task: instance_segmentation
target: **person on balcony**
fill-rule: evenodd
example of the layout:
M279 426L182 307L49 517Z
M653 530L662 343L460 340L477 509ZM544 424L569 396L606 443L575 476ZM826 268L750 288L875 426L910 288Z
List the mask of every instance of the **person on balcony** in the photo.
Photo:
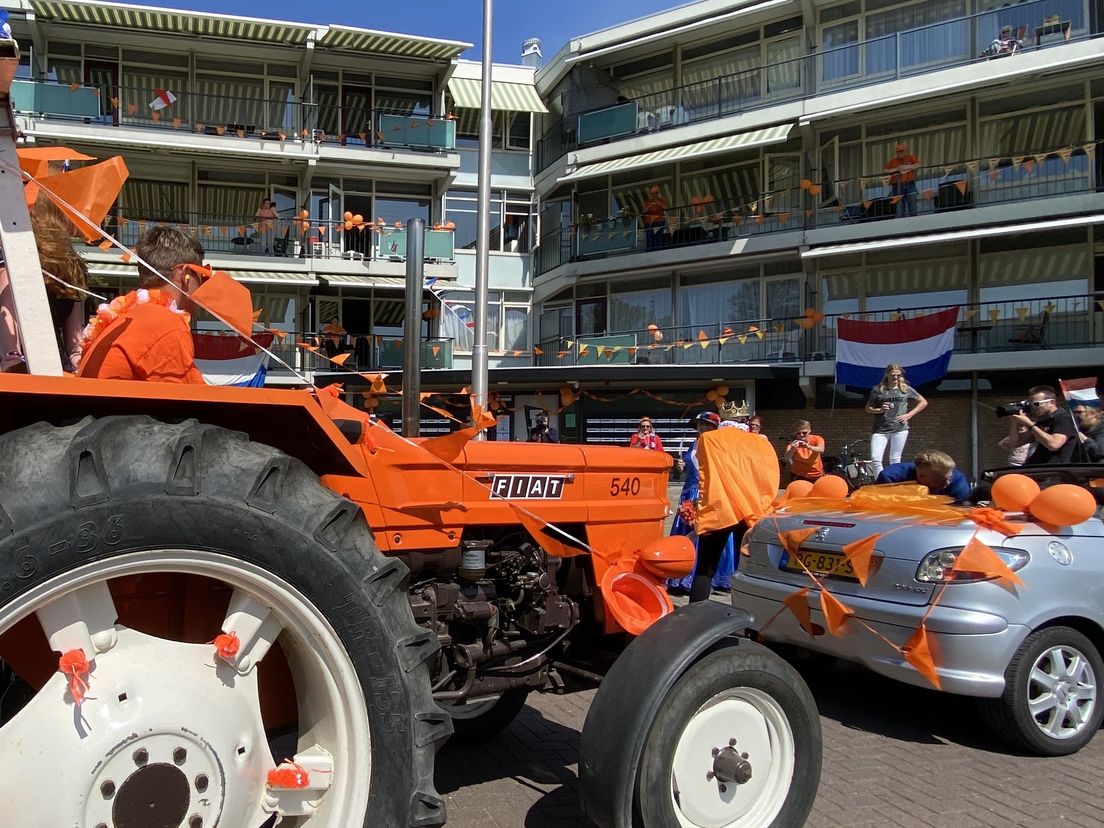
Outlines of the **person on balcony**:
M641 218L645 231L646 249L650 250L660 248L664 246L666 231L666 213L668 206L667 200L663 197L659 186L653 184L649 189L648 198L643 207Z
M261 253L271 253L275 231L275 222L278 217L272 201L265 198L255 214L257 228L261 242Z
M899 142L896 146L895 155L885 163L885 171L890 174L890 181L892 196L897 199L897 217L916 215L917 181L918 158L910 153L906 142Z
M338 317L334 315L322 329L322 333L325 338L323 345L326 355L332 358L343 352L345 347L347 336L347 332L342 326Z

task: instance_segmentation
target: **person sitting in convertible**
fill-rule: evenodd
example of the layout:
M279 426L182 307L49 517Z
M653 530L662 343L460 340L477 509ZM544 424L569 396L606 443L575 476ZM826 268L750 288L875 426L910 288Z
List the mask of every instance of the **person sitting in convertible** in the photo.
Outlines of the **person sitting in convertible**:
M913 462L903 462L887 466L879 474L876 480L878 484L887 483L916 482L927 487L931 495L950 495L957 504L966 501L971 491L967 478L956 466L954 459L947 454L938 450L927 449L918 453Z

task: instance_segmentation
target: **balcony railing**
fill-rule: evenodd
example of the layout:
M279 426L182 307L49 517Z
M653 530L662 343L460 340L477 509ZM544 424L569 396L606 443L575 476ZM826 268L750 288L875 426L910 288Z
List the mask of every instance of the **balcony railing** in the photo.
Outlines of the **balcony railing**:
M537 256L537 273L543 273L571 261L728 241L747 236L874 222L915 215L939 213L1095 191L1093 157L1101 142L1088 141L1040 152L1025 152L918 167L913 184L897 184L886 171L798 187L755 194L740 200L717 201L708 195L697 203L666 208L663 221L632 216L590 221L552 231L542 237Z
M554 123L537 144L537 169L542 171L571 150L692 123L707 121L792 100L999 58L1014 59L1022 52L1099 36L1100 27L1091 28L1081 0L1032 0L865 40L856 39L860 24L850 23L823 27L824 47L815 54L764 64L727 75L685 85L586 111Z
M842 317L872 321L887 321L945 310L944 306L827 315L820 323L803 316L778 317L691 325L661 325L651 328L547 339L540 343L539 364L564 366L594 364L660 365L729 364L831 360L835 358L837 320ZM955 343L955 353L981 353L1035 349L1066 349L1104 346L1104 311L1098 302L1104 300L1104 293L1087 294L973 303L960 306Z
M318 371L339 371L345 369L368 371L399 369L403 368L403 339L399 337L352 333L336 336L310 331L289 332L282 338L274 338L268 349L285 363L301 373L312 373ZM421 367L425 369L448 369L453 367L453 339L433 337L421 341ZM268 371L270 376L290 376L291 372L283 365L270 360ZM340 368L328 359L341 354L349 354ZM226 329L205 329L199 333L224 333L230 336L236 335ZM317 349L313 351L303 347L300 342Z
M159 226L172 226L196 238L208 255L232 255L283 258L367 260L406 260L406 225L398 227L364 223L347 229L345 221L306 221L296 218L259 219L254 216L220 216L181 212L150 218L129 216L125 213L109 217L106 226L124 244L133 247L143 232ZM454 231L446 229L427 229L424 243L424 259L429 262L449 262L454 260Z
M91 124L171 130L196 134L279 141L307 141L355 146L443 151L455 149L455 120L371 109L342 107L326 108L288 93L274 98L254 97L237 93L220 93L207 90L192 91L183 86L165 90L151 86L105 87L38 80L19 79L13 83L12 96L16 111L42 119L78 121ZM219 84L223 89L233 84Z

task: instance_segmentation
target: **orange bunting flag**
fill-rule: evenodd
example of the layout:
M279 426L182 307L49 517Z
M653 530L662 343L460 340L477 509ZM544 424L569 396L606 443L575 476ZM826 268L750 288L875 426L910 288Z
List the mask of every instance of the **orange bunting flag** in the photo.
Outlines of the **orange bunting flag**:
M992 308L987 313L988 318L992 321L995 322L1000 318L1001 312L999 308Z
M539 356L544 355L544 350L538 346L534 346L533 351L534 355Z
M806 587L794 592L783 600L783 604L791 611L807 634L813 637L813 631L811 617L811 611L807 600L810 589Z
M783 333L785 328L785 323L777 323L773 326L776 333Z
M497 424L497 417L492 411L486 410L476 402L474 396L471 399L471 415L472 421L475 427L480 430L493 427Z
M801 544L817 531L815 528L805 528L807 529L791 530L779 533L781 543L791 556L796 555L800 549Z
M253 305L252 298L247 288L222 271L216 271L213 276L202 283L191 295L192 300L223 320L239 333L247 337L251 337L253 326Z
M182 119L178 117L174 117L171 122L172 128L176 129L180 129L182 125Z
M347 353L342 353L330 358L330 362L339 366L343 366L346 361L352 356L352 352L345 352Z
M969 320L977 316L978 311L975 309L968 309L963 312L963 317L965 320Z
M431 348L432 356L436 357L440 354L441 347L440 345L432 345Z
M964 195L968 187L968 182L965 180L957 180L954 184L959 193Z
M698 340L707 342L709 338L707 334L703 330L699 330L698 336Z
M980 507L969 510L967 517L977 525L997 532L1007 537L1017 534L1023 529L1023 525L1014 524L1006 520L1003 512L998 509Z
M296 340L296 346L308 351L313 352L318 350L318 347L302 340Z
M91 242L103 236L99 226L116 200L129 174L127 167L121 156L115 156L99 163L82 167L72 171L40 178L38 182L41 189L54 196L53 200L58 207L74 224L87 241ZM58 203L59 199L67 202L68 206Z
M479 427L471 426L448 434L427 439L420 446L434 456L448 463L455 461L462 451L465 445L481 431Z
M843 546L842 550L852 567L862 586L866 586L870 572L872 556L877 542L882 535L876 534L854 541Z
M587 550L573 547L558 528L540 518L532 516L518 505L510 503L518 519L540 547L553 556L566 558L586 554Z
M920 626L904 646L902 652L906 661L923 676L937 689L941 689L940 679L935 667L935 661L930 642L927 636L925 623L921 622Z
M966 545L956 559L951 571L977 573L1000 580L1007 585L1016 584L1022 587L1023 582L1004 562L991 548L979 540L975 535Z
M1019 306L1014 309L1020 322L1024 321L1029 312L1029 308L1025 306Z
M822 587L820 594L821 609L825 617L828 632L833 635L839 635L842 630L842 626L848 618L854 615L854 611L846 606Z

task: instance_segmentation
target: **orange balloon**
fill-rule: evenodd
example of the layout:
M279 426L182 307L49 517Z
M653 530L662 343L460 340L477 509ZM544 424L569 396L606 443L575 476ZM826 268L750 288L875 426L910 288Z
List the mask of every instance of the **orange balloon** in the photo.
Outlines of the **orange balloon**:
M849 493L848 486L846 482L843 478L836 475L824 475L813 483L808 495L810 497L814 497L830 499L845 499Z
M786 501L809 496L815 485L807 480L794 480L786 487L784 501Z
M362 214L356 214L352 219L355 225L362 225L364 220Z
M344 223L344 229L349 230L353 229L354 223L350 220L346 220Z
M343 220L347 222L352 221L354 215L349 211L345 211L343 215Z
M727 396L730 390L727 385L721 385L716 388L717 395L724 397Z
M1079 524L1090 518L1096 512L1097 506L1094 496L1086 489L1072 484L1058 484L1044 490L1029 504L1028 509L1032 516L1045 523L1057 526L1071 526Z
M1022 474L1014 473L999 477L992 485L991 497L996 506L1002 510L1019 512L1025 510L1040 493L1040 487L1034 479Z
M717 400L718 396L717 392L714 390L709 390L706 395L706 399L711 402Z

